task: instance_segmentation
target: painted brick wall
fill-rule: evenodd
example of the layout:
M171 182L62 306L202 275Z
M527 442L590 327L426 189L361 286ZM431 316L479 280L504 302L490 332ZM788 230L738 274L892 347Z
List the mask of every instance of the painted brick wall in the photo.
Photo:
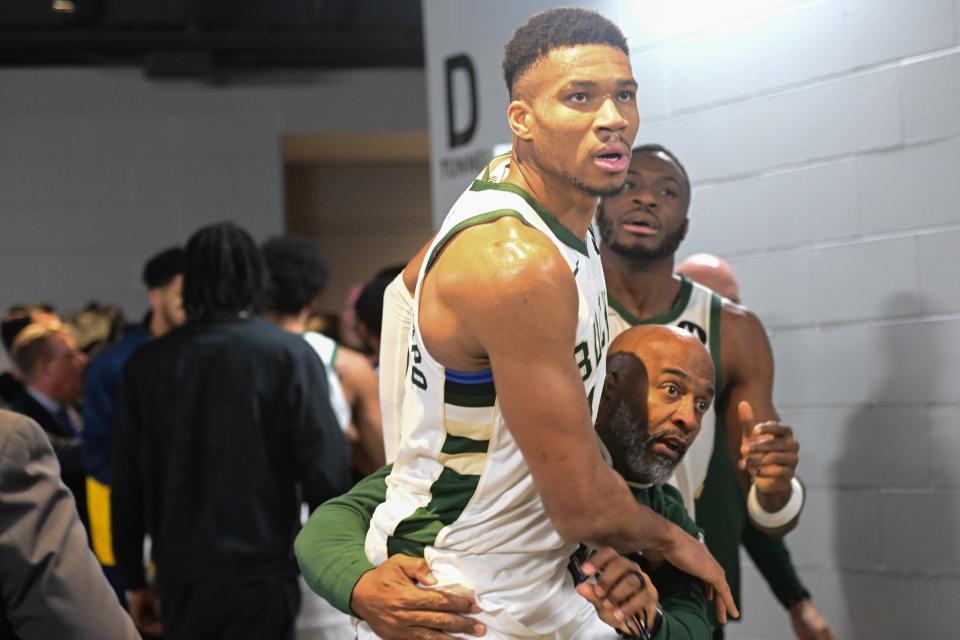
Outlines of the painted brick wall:
M685 163L694 181L690 235L681 252L712 251L730 259L739 275L745 301L757 311L771 335L777 362L776 400L783 415L798 430L802 443L800 472L809 487L809 502L800 526L787 540L816 603L835 625L840 638L956 638L956 605L960 600L960 382L960 271L956 259L960 230L960 5L952 0L827 0L759 3L749 15L658 33L643 17L653 3L614 3L634 47L633 60L641 88L641 141L667 144ZM729 638L792 639L786 616L745 557L745 622L730 628Z
M283 230L283 172L280 138L283 133L336 132L423 131L426 125L423 71L302 72L255 76L215 87L195 81L148 81L139 69L0 69L0 309L19 301L47 300L63 311L75 310L90 299L120 303L132 318L145 311L145 297L139 278L144 258L167 245L184 242L191 232L206 223L228 219L247 227L258 240Z

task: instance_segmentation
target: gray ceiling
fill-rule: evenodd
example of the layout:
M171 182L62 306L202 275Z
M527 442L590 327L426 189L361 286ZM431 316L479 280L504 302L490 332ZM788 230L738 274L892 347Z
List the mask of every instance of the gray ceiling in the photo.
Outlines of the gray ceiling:
M211 75L224 70L253 67L286 68L295 67L353 68L360 67L423 67L423 38L420 0L1 0L0 5L0 65L73 64L119 64L142 65L149 76Z

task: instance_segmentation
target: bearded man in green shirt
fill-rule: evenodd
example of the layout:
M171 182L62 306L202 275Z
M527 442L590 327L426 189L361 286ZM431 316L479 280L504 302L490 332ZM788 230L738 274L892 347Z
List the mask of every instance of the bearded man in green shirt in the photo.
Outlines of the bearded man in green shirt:
M715 394L715 375L710 355L694 335L671 327L648 325L627 330L611 344L596 427L601 450L613 468L625 478L636 499L697 537L699 530L687 514L679 491L665 483L699 431L700 423ZM371 565L364 552L364 541L372 513L384 498L389 466L358 484L351 492L320 506L296 540L295 550L307 584L339 609L365 620L383 638L451 638L431 628L482 636L486 630L466 614L478 612L478 603L465 594L443 593L428 589L432 581L424 560L396 554L379 566ZM595 605L601 618L613 627L635 615L659 640L706 639L712 635L702 583L656 557L644 556L638 566L607 549L601 549L583 565L583 573L598 577L598 585L581 584L577 591ZM421 610L396 610L388 600L394 596L421 603Z

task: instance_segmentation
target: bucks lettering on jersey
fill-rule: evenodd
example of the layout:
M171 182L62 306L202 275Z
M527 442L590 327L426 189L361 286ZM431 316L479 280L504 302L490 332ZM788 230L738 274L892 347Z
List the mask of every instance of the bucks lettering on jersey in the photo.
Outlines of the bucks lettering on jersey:
M452 207L430 249L417 280L407 385L402 412L404 437L387 484L386 501L376 509L366 540L366 556L377 564L396 552L425 557L442 588L473 591L489 625L498 632L520 635L547 634L564 625L580 608L565 566L574 547L564 542L548 518L523 456L501 414L491 370L464 372L448 369L432 358L420 337L419 308L421 286L439 251L454 235L471 226L510 216L543 233L565 258L576 281L579 296L576 340L572 350L595 418L600 395L592 390L603 381L609 333L605 284L593 229L585 239L576 237L531 196L512 184L502 183L510 157L497 158Z
M681 276L681 287L679 295L673 307L662 315L642 320L633 315L618 301L610 297L609 318L612 339L632 326L643 324L657 324L675 326L688 331L697 336L709 351L714 364L718 394L721 387L720 372L720 323L722 307L722 298L712 291ZM680 490L686 507L691 517L696 518L695 501L702 491L714 446L716 430L716 401L702 418L701 431L670 479L670 483Z

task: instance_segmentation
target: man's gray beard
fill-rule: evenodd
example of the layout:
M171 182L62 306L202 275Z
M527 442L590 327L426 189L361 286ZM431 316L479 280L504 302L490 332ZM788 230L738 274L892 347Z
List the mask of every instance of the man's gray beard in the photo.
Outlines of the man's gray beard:
M587 185L573 175L567 172L563 172L563 176L573 185L585 193L592 197L606 197L615 196L624 190L625 180L619 187L603 190L596 189Z
M644 484L663 484L669 479L683 455L675 461L652 451L653 442L648 432L640 430L636 417L625 400L620 399L610 420L610 427L617 444L620 448L627 467L626 471L638 482Z

